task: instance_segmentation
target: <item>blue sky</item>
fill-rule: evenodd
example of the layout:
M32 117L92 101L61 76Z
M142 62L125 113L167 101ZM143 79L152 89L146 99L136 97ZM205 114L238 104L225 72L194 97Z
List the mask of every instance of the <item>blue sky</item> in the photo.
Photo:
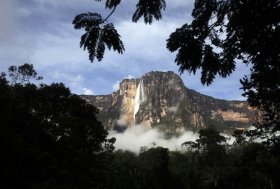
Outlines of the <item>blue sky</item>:
M178 66L174 63L175 53L171 53L165 48L167 39L169 34L186 22L190 23L191 19L191 12L193 5L193 0L166 0L167 8L163 15L163 20L155 22L151 25L146 25L141 21L134 23L131 20L137 1L129 0L122 0L121 4L112 17L108 21L113 23L121 36L126 50L124 54L120 55L113 51L106 51L104 59L100 62L96 62L90 63L87 52L79 47L80 37L84 31L74 29L72 23L74 17L78 14L86 12L99 12L104 18L109 12L104 7L104 0L100 2L96 2L93 0L0 0L0 71L6 71L10 65L20 65L27 62L33 64L38 73L44 77L44 83L59 82L63 82L73 93L80 94L108 94L115 90L119 81L130 76L139 77L150 71L173 71L178 74ZM200 82L200 74L190 76L187 72L181 75L181 77L187 87L216 98L234 100L240 100L244 99L241 94L239 79L248 73L249 68L242 64L237 64L237 69L231 76L225 79L217 77L211 86L203 86Z

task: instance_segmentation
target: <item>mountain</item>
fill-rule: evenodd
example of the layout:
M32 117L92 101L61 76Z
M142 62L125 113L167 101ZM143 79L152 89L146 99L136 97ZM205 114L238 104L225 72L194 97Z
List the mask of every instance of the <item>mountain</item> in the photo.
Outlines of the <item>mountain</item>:
M248 128L254 122L260 120L260 112L249 106L243 101L229 101L217 99L206 95L201 94L184 86L182 79L178 75L171 71L165 72L160 72L149 72L140 78L134 79L125 79L120 82L119 90L108 95L82 95L81 97L85 99L90 103L94 105L100 110L99 117L107 129L121 129L125 126L129 127L135 124L141 124L150 127L156 127L167 132L174 132L184 130L196 130L208 127L213 127L220 131L231 131L237 128Z

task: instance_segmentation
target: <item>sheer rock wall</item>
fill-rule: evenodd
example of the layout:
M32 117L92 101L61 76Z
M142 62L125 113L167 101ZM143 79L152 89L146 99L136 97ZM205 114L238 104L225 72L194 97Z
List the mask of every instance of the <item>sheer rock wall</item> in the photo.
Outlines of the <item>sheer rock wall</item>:
M219 130L232 130L236 128L244 128L248 127L254 122L260 120L260 112L248 106L246 102L240 101L229 101L216 99L199 93L185 87L183 82L179 76L173 72L150 72L137 79L124 79L120 84L119 90L110 95L92 96L81 95L82 97L100 109L99 118L108 129L121 126L131 126L135 124L142 124L148 127L157 127L162 130L169 132L175 132L181 130L195 130L208 127L213 127ZM145 101L140 104L139 110L135 113L135 99L137 88L142 78L145 96Z

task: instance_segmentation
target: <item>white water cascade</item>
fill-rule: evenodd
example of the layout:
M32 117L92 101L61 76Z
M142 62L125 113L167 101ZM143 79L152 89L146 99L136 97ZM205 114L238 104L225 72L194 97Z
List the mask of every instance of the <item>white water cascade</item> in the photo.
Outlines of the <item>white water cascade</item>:
M135 121L135 116L136 114L139 110L140 104L144 102L145 100L144 88L143 79L141 79L137 87L136 95L135 98L134 113L134 123Z

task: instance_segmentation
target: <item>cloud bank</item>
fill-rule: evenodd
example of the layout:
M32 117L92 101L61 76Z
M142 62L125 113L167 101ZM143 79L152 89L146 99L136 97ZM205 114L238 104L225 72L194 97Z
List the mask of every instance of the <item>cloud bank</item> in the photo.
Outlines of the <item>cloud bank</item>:
M137 154L139 153L141 147L145 147L149 148L156 147L162 147L167 148L171 151L184 151L187 149L181 145L185 142L190 141L195 142L199 137L199 133L190 131L183 131L177 136L167 138L165 134L161 131L155 128L149 128L145 126L141 125L135 125L130 127L126 129L125 122L123 122L120 119L118 124L124 126L120 126L119 131L125 131L123 132L118 132L114 130L110 130L109 133L108 138L115 137L116 141L114 145L116 149L127 150L133 152ZM220 135L226 138L226 143L230 145L234 144L236 138L231 135L224 133L220 133ZM249 138L247 136L246 141L249 141ZM261 141L255 140L253 142L259 142ZM255 127L250 127L249 130L254 128Z
M198 133L190 132L192 131L187 131L181 134L180 136L176 137L166 138L163 132L162 132L157 129L151 129L140 125L136 125L131 127L127 129L123 133L119 133L115 131L109 131L109 138L111 137L115 137L117 142L113 145L118 149L127 150L137 153L139 152L140 148L145 146L149 148L152 147L163 147L167 148L171 151L180 151L184 149L181 146L183 142L190 141L195 141L199 137Z

